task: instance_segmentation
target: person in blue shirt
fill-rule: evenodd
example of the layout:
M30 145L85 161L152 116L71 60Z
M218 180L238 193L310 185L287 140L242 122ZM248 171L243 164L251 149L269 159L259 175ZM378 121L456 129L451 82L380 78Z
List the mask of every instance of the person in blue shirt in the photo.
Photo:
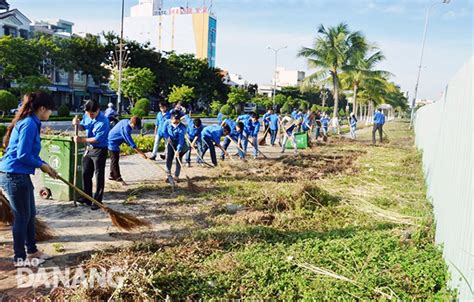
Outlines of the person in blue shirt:
M316 141L318 140L321 134L321 125L322 127L321 120L321 112L318 110L315 115L314 119L314 123L316 127L316 132L315 137Z
M294 110L292 111L290 116L291 118L296 120L297 118L298 111L296 109L292 109Z
M302 118L302 125L301 127L304 132L307 132L312 130L313 125L313 121L314 117L310 109L309 111L308 109L307 113L304 114Z
M86 151L82 159L82 175L83 191L90 196L102 203L105 181L105 170L108 148L109 121L100 110L99 103L93 100L88 100L85 104L85 113L81 121L76 118L73 119L73 125L79 125L79 128L86 131L86 137L75 136L74 140L78 143L83 143L87 144ZM82 198L77 201L90 206L93 211L99 208L96 204L92 204L89 200ZM96 180L96 191L92 197L93 183L92 179L95 173Z
M327 141L328 133L329 122L330 120L328 113L324 112L323 111L323 115L321 118L321 123L323 136L323 140L326 141Z
M281 153L284 153L286 148L286 144L289 138L290 138L294 148L294 152L296 155L297 151L297 147L296 140L294 134L301 123L301 119L293 119L289 117L284 117L282 120L282 125L284 132L284 136L281 148Z
M201 156L202 159L209 148L212 164L217 167L217 158L216 154L215 147L222 149L226 156L230 156L229 155L220 144L221 137L229 135L231 131L230 127L227 125L222 126L220 125L211 125L204 128L202 132L203 146Z
M262 139L263 143L263 145L266 145L266 139L267 135L270 131L269 126L269 121L268 117L272 114L273 114L273 108L268 106L267 111L262 117L262 119L264 126L264 135Z
M375 134L378 130L379 134L380 140L380 143L382 143L383 137L383 126L385 123L385 117L383 113L381 108L380 107L376 113L375 111L374 118L374 123L372 133L372 139L374 146L376 143L376 137L375 139L376 134Z
M219 112L217 116L217 123L220 124L223 122L224 117L225 117L223 113Z
M108 108L106 109L104 113L105 117L109 120L110 124L110 128L113 128L118 122L118 118L117 120L118 113L114 110L113 105L112 103L108 103Z
M166 161L166 165L168 176L170 176L173 162L173 160L176 160L176 165L175 169L174 178L175 182L177 182L179 178L180 173L182 166L182 159L184 155L188 150L188 146L185 141L186 127L185 125L181 123L181 113L177 111L173 111L171 115L170 119L165 122L163 136L166 141L168 145L167 150Z
M222 126L228 125L230 129L230 134L226 136L225 137L222 145L223 149L221 153L221 159L224 160L225 158L225 154L224 150L226 151L232 141L237 144L238 147L238 153L240 159L244 159L245 157L244 153L239 149L240 148L242 148L242 141L244 125L243 122L235 122L234 120L230 119L226 119L222 122Z
M253 146L254 152L253 150L253 154L254 160L258 155L258 135L260 127L259 117L257 113L253 112L250 118L246 120L244 124L243 143L243 149L246 154L247 150L249 140Z
M164 126L166 121L170 119L171 112L168 112L168 105L164 102L160 102L159 106L160 110L161 111L157 113L156 117L154 135L155 135L155 139L151 157L150 158L150 159L155 160L157 155L160 143L163 138L164 132Z
M133 116L129 119L125 119L118 122L116 126L110 130L108 137L108 147L110 159L110 171L109 180L118 181L125 185L126 184L123 180L120 171L119 161L120 155L120 148L121 144L125 143L137 152L141 156L146 159L146 155L141 151L138 148L132 137L132 129L141 129L141 120L138 116Z
M358 121L356 117L353 112L351 112L349 117L350 135L352 139L356 139L356 135L357 121Z
M0 163L0 185L11 207L14 219L12 228L15 266L35 266L42 263L51 257L41 252L37 249L35 238L35 221L36 211L34 195L34 188L30 176L38 168L53 178L57 178L57 172L39 157L41 147L40 136L41 122L49 119L54 102L50 95L42 92L25 95L22 105L7 129L3 144L5 153Z
M191 152L194 148L200 155L202 148L202 140L201 135L203 128L202 122L200 118L196 118L193 120L189 115L185 115L185 119L187 124L186 131L191 146L186 154L186 162L189 168L191 165ZM197 159L197 163L201 163L199 156Z
M271 146L274 146L275 144L276 139L279 127L280 120L279 115L275 113L273 109L270 109L270 110L269 114L266 119L269 125L271 141Z

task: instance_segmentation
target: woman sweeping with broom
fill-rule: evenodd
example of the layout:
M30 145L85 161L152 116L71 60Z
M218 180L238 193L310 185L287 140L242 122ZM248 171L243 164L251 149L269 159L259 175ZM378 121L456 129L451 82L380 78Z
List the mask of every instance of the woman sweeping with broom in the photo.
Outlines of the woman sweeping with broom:
M47 173L53 178L57 178L57 172L40 159L39 155L41 147L40 138L41 121L45 121L49 119L53 105L53 100L49 95L43 92L36 92L25 96L21 107L9 126L5 135L3 145L6 149L5 154L0 162L0 187L6 195L11 207L14 217L12 229L13 235L15 266L36 266L51 258L37 249L35 238L35 218L36 212L34 194L34 188L29 175L34 174L36 168L40 168L43 172Z

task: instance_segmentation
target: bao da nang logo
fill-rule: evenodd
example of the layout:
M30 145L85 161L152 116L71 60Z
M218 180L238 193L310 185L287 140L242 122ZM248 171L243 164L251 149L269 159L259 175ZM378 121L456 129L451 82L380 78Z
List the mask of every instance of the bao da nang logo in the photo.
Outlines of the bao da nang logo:
M53 288L59 287L72 288L82 287L90 289L98 287L105 288L113 288L122 287L125 277L121 276L123 271L122 267L115 267L105 268L101 267L88 269L87 273L82 267L60 269L59 267L49 267L47 268L41 267L36 271L27 267L17 268L16 281L17 279L17 288L40 288L38 287Z

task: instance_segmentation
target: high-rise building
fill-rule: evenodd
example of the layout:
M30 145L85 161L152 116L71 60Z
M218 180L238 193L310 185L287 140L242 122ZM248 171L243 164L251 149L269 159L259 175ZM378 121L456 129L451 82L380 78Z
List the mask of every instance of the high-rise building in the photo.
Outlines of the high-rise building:
M172 7L168 9L164 8L162 0L139 0L139 4L131 7L130 16L125 18L124 23L124 35L126 39L135 40L142 43L149 42L151 47L154 47L158 51L174 51L179 54L186 53L193 53L197 58L206 59L211 67L215 67L216 47L216 32L217 22L215 17L210 11L209 7L199 7L195 8L187 7Z

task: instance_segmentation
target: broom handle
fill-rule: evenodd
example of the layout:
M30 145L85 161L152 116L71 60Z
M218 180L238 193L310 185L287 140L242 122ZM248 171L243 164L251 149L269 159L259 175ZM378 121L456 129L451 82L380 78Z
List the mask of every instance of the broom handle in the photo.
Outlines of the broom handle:
M235 144L240 151L244 153L244 156L246 152L240 147L238 143L231 138L229 134L227 137Z
M179 153L176 150L172 144L172 142L170 143L169 141L168 146L171 146L175 154L175 158L177 159L178 163L183 171L186 177L189 178L189 177L184 166L181 161L179 157ZM171 174L171 171L170 172Z
M268 156L263 153L262 151L258 150L259 153L263 155L265 159L268 159ZM249 142L247 143L250 143L255 149L255 145L251 142L252 141L247 138L249 137L244 138Z
M185 136L186 139L190 146L196 153L200 160L205 164L212 167L211 165L204 161L204 160L199 153L198 150L197 150L193 147L192 143L188 137L189 136Z
M71 183L58 174L57 177L59 179L73 189L82 196L98 206L102 209L106 211L107 207L93 198L91 197L76 186Z
M77 141L75 141L74 146L74 165L73 172L74 170L73 182L74 186L77 186L77 176L78 156L78 145ZM73 201L74 207L77 207L77 194L75 190L73 190ZM79 127L76 123L76 125L74 125L75 129L75 135L77 138L79 131ZM75 118L78 119L78 115L75 115Z
M269 126L268 126L264 133L263 137L261 138L266 138L266 136L270 128Z

